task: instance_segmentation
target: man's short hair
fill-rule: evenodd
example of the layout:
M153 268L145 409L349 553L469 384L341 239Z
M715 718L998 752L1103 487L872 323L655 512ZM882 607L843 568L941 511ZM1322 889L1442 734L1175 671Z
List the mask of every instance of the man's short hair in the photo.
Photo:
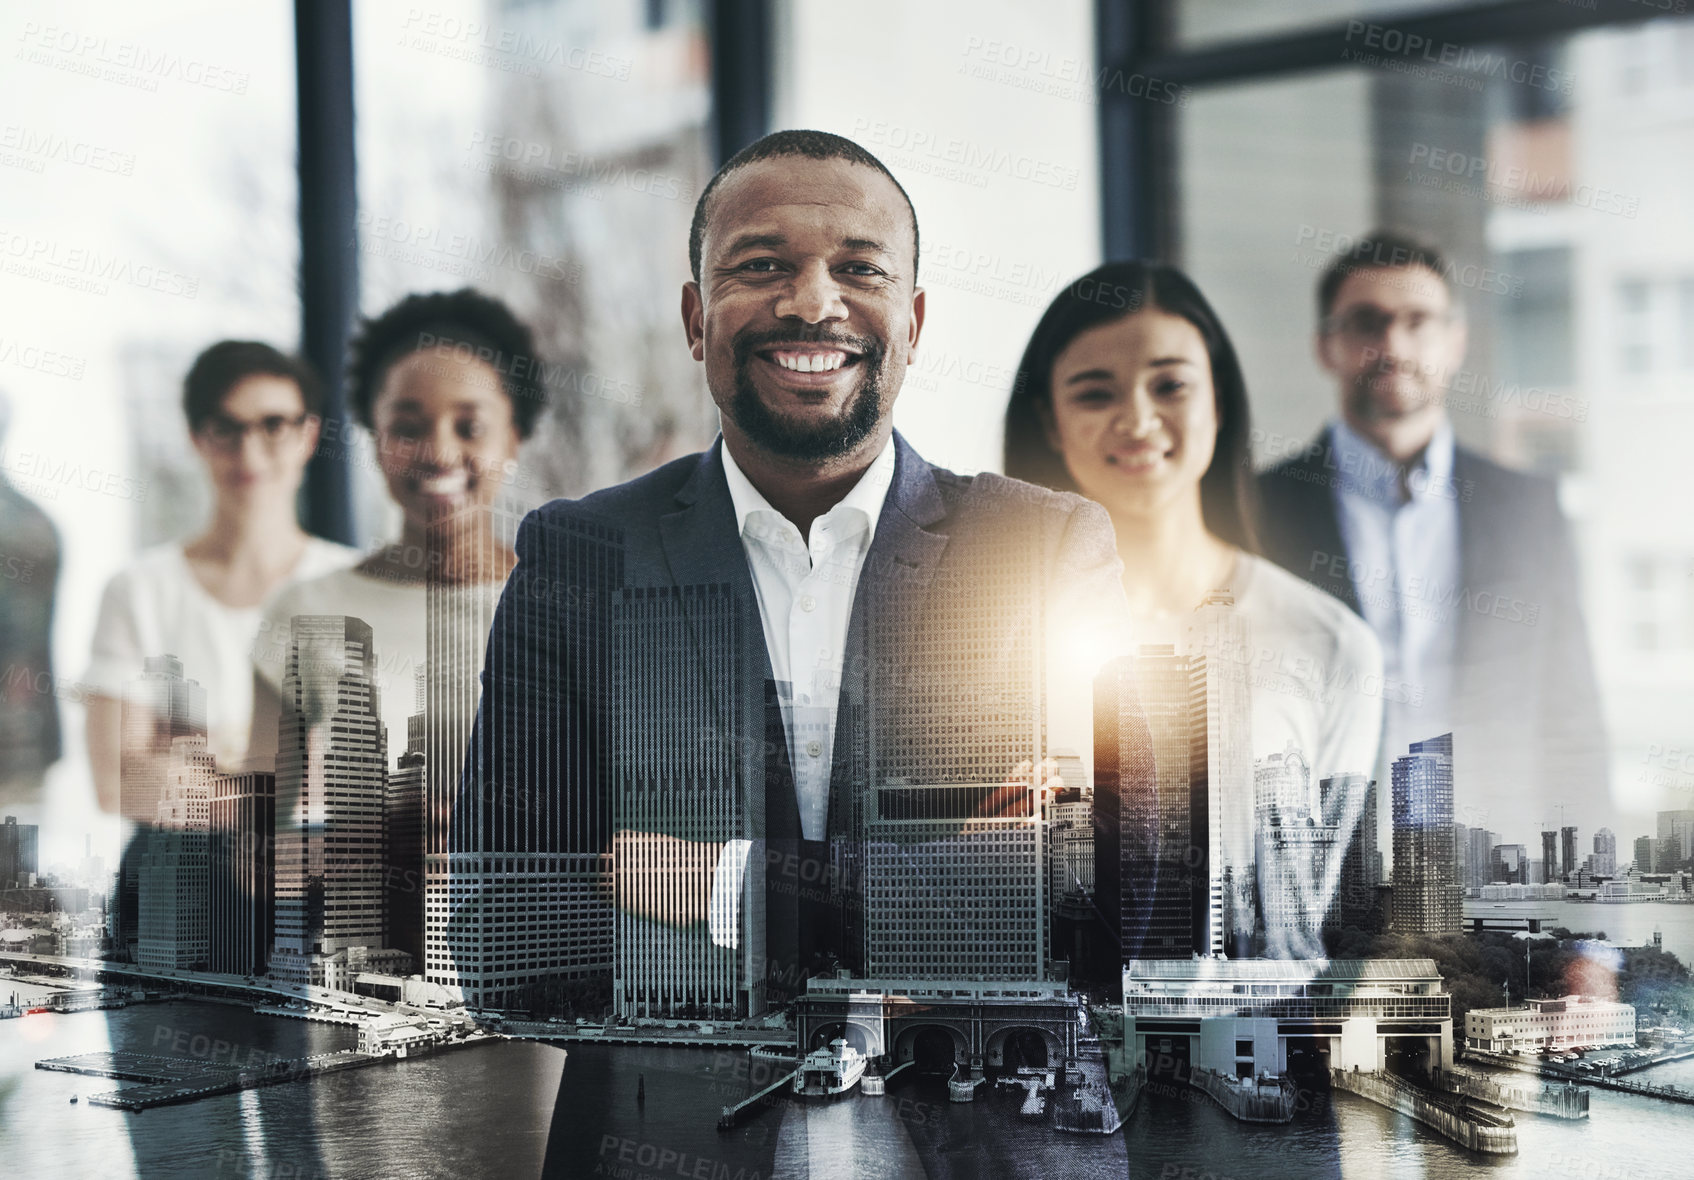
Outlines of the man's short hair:
M362 325L352 343L348 378L350 407L364 427L374 430L373 406L389 369L407 354L442 347L486 362L496 370L512 408L513 423L521 440L529 437L546 399L532 331L500 300L466 287L456 291L411 295Z
M1393 230L1375 230L1355 242L1346 250L1336 255L1324 270L1317 289L1318 312L1320 324L1327 320L1342 284L1352 274L1367 270L1412 267L1424 267L1440 278L1451 296L1453 291L1447 262L1439 250L1429 242L1409 234Z
M914 207L909 196L892 173L879 159L852 140L831 133L812 130L785 130L768 134L738 152L719 169L704 188L696 204L690 232L689 251L692 276L697 283L701 280L703 244L713 193L724 179L741 168L758 161L786 157L802 157L818 160L843 160L874 169L890 180L907 204L914 238L914 284L917 276L918 224Z
M323 398L322 386L315 372L303 359L285 354L271 345L259 341L223 340L209 346L196 358L184 380L183 407L190 431L195 434L210 417L220 412L224 400L240 381L255 376L273 376L291 381L299 390L305 412L315 416L321 414Z

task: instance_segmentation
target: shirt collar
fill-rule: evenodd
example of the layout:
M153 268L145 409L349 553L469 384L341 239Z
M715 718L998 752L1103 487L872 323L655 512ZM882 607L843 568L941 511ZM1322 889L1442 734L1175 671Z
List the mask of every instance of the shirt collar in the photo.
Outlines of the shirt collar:
M896 452L891 435L884 447L850 491L825 515L837 519L850 513L862 514L867 546L873 540L878 520L895 474ZM798 530L771 506L736 463L728 447L720 439L719 448L740 534L747 535L749 519L760 513L771 513L798 536Z
M1392 506L1403 502L1400 479L1400 466L1357 433L1342 419L1332 422L1330 432L1333 463L1338 471L1340 492ZM1410 499L1450 498L1456 442L1450 421L1443 415L1430 441L1418 458L1407 470Z

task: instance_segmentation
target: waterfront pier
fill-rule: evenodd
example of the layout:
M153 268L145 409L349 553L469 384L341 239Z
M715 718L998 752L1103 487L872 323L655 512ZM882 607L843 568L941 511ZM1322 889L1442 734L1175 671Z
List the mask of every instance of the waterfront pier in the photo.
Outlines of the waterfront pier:
M1351 1093L1408 1116L1438 1132L1455 1143L1482 1154L1515 1154L1518 1149L1515 1121L1507 1110L1491 1111L1460 1095L1432 1092L1386 1072L1331 1069L1331 1089Z

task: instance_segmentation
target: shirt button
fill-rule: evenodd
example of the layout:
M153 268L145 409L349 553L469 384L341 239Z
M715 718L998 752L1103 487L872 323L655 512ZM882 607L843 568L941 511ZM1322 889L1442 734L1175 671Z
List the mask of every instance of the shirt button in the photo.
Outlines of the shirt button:
M806 748L807 754L811 757L816 758L821 756L823 749L821 741L815 739L808 741Z
M809 594L801 597L799 604L803 612L811 613L817 605L815 597Z

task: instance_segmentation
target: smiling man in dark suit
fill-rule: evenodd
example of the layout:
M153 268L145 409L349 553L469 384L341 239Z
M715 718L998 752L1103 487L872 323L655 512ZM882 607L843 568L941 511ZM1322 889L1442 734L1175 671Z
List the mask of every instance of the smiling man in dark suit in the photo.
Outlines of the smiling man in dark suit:
M1385 656L1383 765L1418 740L1453 731L1456 820L1513 834L1522 841L1561 804L1600 818L1607 804L1607 747L1582 611L1573 543L1551 481L1507 469L1456 443L1445 405L1446 388L1466 357L1466 324L1454 296L1447 263L1434 247L1403 235L1377 232L1336 258L1319 281L1316 356L1340 389L1340 414L1312 444L1262 475L1264 551L1284 567L1340 598L1373 625Z
M1044 978L1046 925L1034 820L1056 703L1092 672L1065 676L1051 624L1098 618L1090 636L1103 659L1123 622L1121 568L1105 511L1087 501L992 475L960 476L927 463L893 429L892 410L924 325L925 294L916 284L918 225L909 199L883 164L848 139L796 130L767 136L727 162L700 197L681 309L686 339L721 413L722 437L708 450L578 501L555 501L527 517L489 641L479 716L454 817L454 849L576 880L561 891L580 916L560 933L565 950L524 963L531 976L609 974L614 1008L625 1015L733 1018L760 1014L802 993L809 976L841 969L915 977ZM497 997L510 984L497 931L541 929L510 917L511 882L470 872L458 884L453 955L470 992ZM594 1159L616 1119L597 1090L573 1091L569 1068L564 1083L577 1109L556 1119L549 1163ZM1065 715L1088 731L1087 701Z

